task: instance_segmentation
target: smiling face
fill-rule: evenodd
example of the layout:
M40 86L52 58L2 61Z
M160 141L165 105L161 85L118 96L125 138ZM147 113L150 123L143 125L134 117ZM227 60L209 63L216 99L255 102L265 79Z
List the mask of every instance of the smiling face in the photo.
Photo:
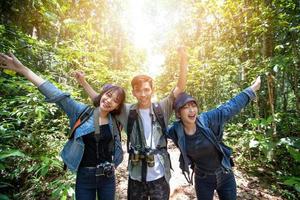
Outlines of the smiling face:
M142 82L142 83L138 85L134 85L133 88L132 92L133 96L135 96L138 102L138 107L142 109L150 108L151 104L151 99L153 92L153 90L151 84L148 82Z
M182 121L184 125L194 124L196 121L198 110L197 104L193 101L190 101L180 108L179 113L178 111L177 115Z
M121 102L120 103L119 93L116 91L110 90L106 92L102 95L102 96L100 100L99 104L101 111L106 112L108 112L107 113L117 109L119 106Z

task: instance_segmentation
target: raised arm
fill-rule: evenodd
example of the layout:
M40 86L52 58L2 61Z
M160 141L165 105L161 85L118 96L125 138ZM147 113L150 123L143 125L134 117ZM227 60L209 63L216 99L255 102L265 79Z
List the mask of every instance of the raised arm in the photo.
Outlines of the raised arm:
M214 125L221 125L228 121L229 120L237 114L245 107L246 107L251 100L255 99L255 92L259 89L261 84L261 80L258 76L254 83L236 96L230 100L219 107L210 111L206 113L209 118L211 123Z
M176 98L178 94L184 91L186 86L187 76L187 70L188 60L186 50L184 47L180 47L179 49L178 47L178 54L180 58L180 67L179 78L176 86L174 90L173 89L173 93L175 97Z
M98 95L98 94L90 85L87 81L86 81L84 72L80 71L76 71L78 72L75 72L75 77L78 83L83 87L85 91L92 100L96 98Z
M0 64L1 68L12 70L24 76L36 86L38 87L43 84L46 80L36 74L31 70L25 66L11 53L8 54L10 55L6 55L1 53L0 56Z
M24 76L36 86L37 86L39 90L46 98L46 102L55 103L69 116L71 127L74 123L81 111L87 106L74 100L70 98L70 94L64 92L55 87L53 84L34 73L33 71L23 65L14 55L10 53L9 55L0 54L0 67L6 69L12 70Z

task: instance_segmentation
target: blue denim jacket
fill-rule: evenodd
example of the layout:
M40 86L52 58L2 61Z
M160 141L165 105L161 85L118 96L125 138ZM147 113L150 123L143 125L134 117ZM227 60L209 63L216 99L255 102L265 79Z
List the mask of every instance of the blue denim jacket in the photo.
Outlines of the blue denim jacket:
M231 170L230 157L231 153L231 149L222 142L223 136L224 124L229 120L235 115L239 113L250 101L255 98L255 94L251 88L247 88L236 96L224 104L215 109L205 112L201 113L197 118L196 123L197 127L201 129L201 130L216 147L220 151L223 156L221 162L222 167L226 170ZM174 142L181 152L179 160L181 170L189 176L189 166L193 164L187 155L186 151L186 147L184 131L182 122L179 120L172 124L168 131L168 136Z
M84 153L84 143L82 137L83 136L90 133L95 131L94 127L93 114L89 119L76 129L73 139L68 140L60 154L64 162L67 166L73 173L77 171ZM38 87L39 91L46 97L46 101L50 103L56 103L67 115L69 119L70 123L70 127L73 127L76 121L80 114L84 109L87 105L78 102L71 98L69 94L61 91L48 81L47 81ZM122 147L115 120L113 116L109 114L109 121L110 129L114 136L114 148L115 148L113 161L116 167L122 162L123 158L123 154Z

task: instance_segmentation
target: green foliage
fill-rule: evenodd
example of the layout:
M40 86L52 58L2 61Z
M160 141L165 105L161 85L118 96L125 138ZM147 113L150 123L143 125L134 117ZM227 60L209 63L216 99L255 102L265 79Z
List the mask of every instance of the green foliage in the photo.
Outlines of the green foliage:
M257 167L263 167L267 175L280 184L273 189L288 199L296 199L299 194L299 175L300 92L299 88L300 78L300 30L299 26L300 16L300 6L298 2L289 0L259 1L232 0L224 1L185 1L179 5L186 9L185 16L175 32L171 34L162 51L167 56L163 74L155 80L157 97L162 97L168 94L175 85L178 77L178 60L174 45L179 39L187 46L189 57L189 69L187 89L198 101L200 110L205 111L218 106L249 85L256 76L268 73L275 77L272 83L263 76L263 81L257 102L251 104L227 126L225 140L234 147L236 160L246 171L258 173ZM107 82L118 84L126 89L129 103L135 101L131 95L130 81L132 76L143 71L138 67L143 65L147 53L133 47L118 20L118 11L122 10L123 1L71 1L53 0L49 1L35 0L13 0L0 2L0 52L12 51L26 65L49 80L56 82L58 87L70 92L75 99L87 102L86 95L78 91L78 86L69 74L76 70L84 70L88 80L97 91ZM66 134L69 128L66 116L54 105L45 103L42 96L32 85L11 71L0 70L0 174L2 178L0 184L0 199L66 199L74 197L74 175L62 172L62 164L58 155L66 139ZM163 1L165 6L175 6L172 1L168 2ZM154 2L150 9L155 10Z

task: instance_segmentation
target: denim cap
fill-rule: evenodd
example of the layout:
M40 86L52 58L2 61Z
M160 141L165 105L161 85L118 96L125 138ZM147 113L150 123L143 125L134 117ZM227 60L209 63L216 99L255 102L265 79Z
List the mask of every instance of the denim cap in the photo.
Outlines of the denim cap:
M191 96L184 92L180 93L177 97L174 102L173 107L175 111L176 114L180 109L181 108L186 104L190 102L195 102L197 105L197 101Z
M102 90L107 90L115 86L112 84L105 84L102 88Z

